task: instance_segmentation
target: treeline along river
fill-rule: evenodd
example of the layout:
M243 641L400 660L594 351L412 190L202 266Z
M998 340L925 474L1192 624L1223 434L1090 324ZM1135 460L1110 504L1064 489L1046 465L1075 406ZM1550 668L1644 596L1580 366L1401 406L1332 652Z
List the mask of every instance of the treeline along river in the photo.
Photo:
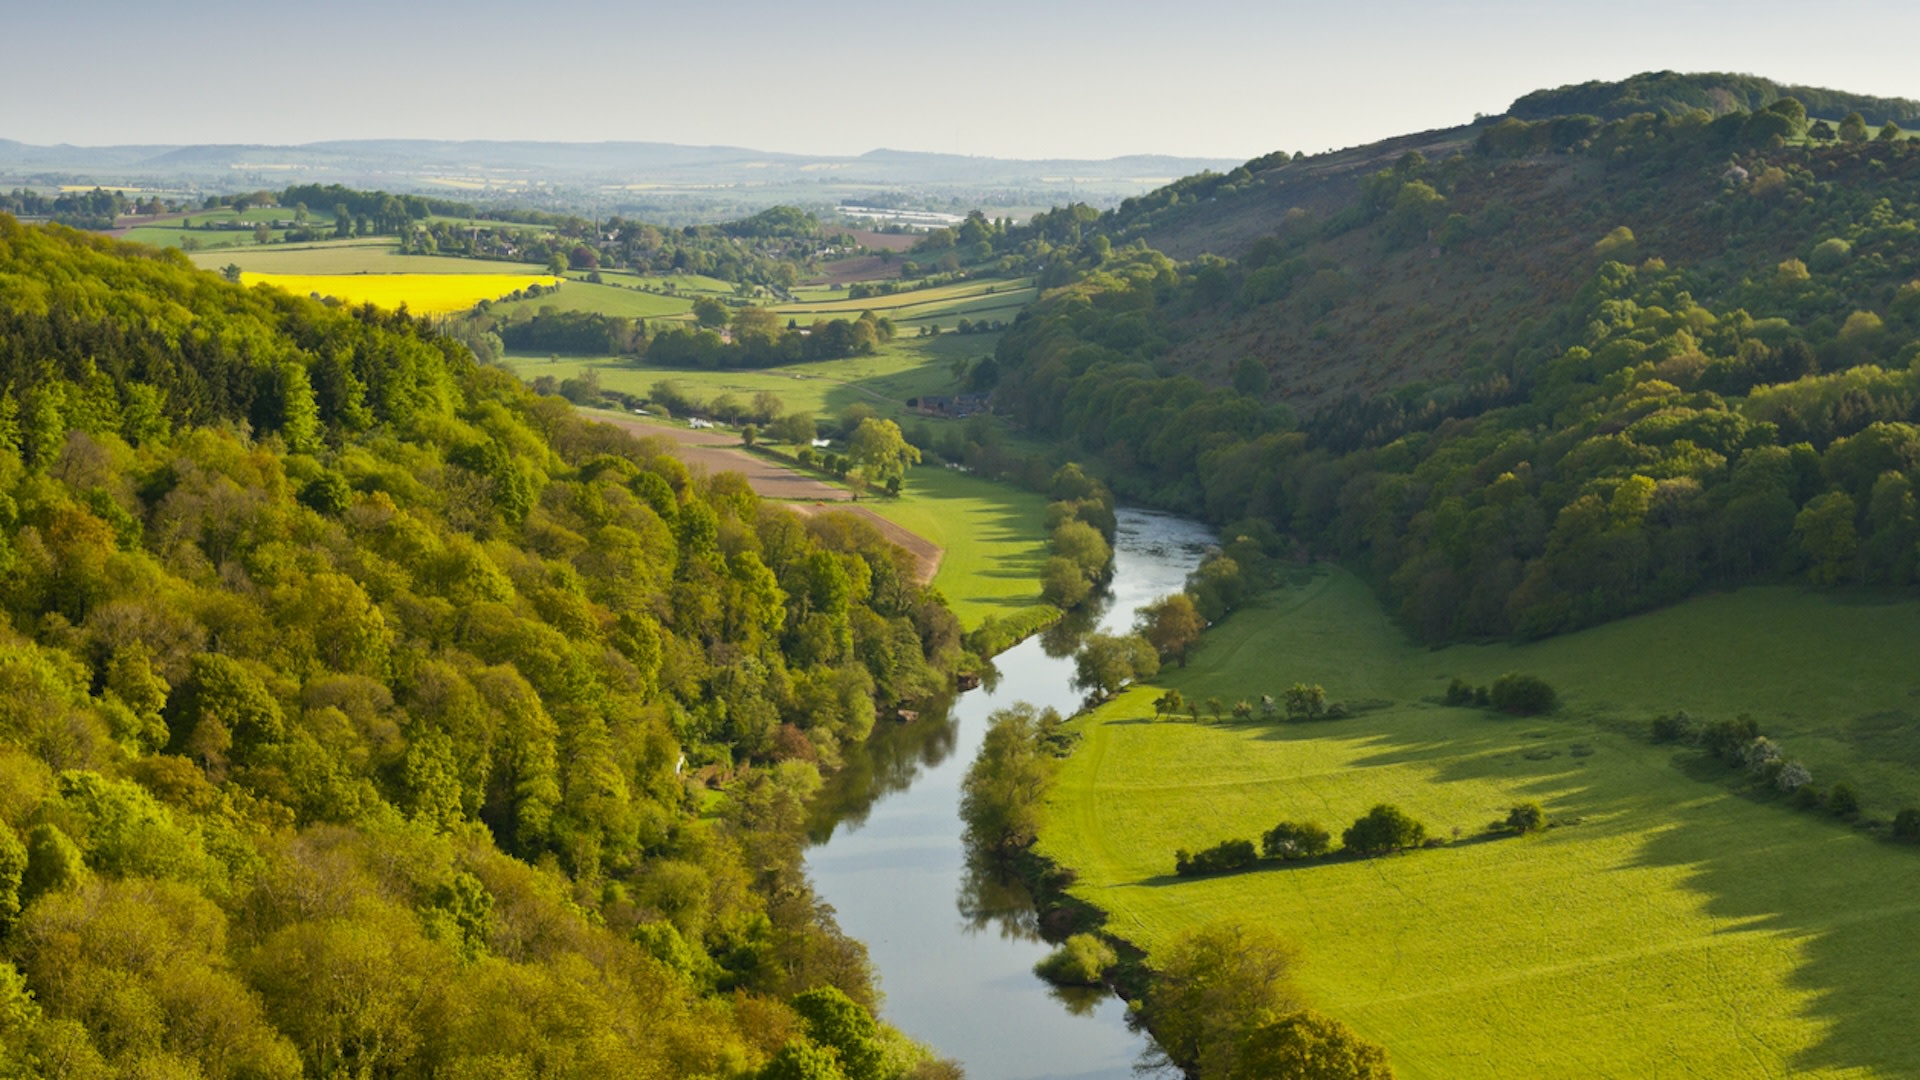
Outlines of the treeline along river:
M883 1014L895 1025L965 1065L970 1076L1000 1080L1070 1080L1129 1077L1146 1038L1127 1029L1124 1002L1103 993L1071 998L1044 984L1030 970L1051 948L1040 938L1031 901L1018 886L969 875L958 812L960 785L994 710L1022 701L1072 714L1082 697L1072 685L1074 649L1085 632L1126 630L1138 608L1180 588L1214 538L1204 526L1186 519L1125 508L1118 513L1114 579L1100 604L1001 654L984 686L923 707L916 721L881 729L830 783L815 804L808 867L819 894L836 908L842 929L867 944L885 995Z

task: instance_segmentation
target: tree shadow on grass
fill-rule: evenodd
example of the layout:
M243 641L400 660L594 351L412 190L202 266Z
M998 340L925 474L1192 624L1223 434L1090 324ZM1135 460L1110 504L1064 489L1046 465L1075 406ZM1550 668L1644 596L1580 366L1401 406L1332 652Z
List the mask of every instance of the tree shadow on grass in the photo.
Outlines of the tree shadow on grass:
M1912 1038L1912 1014L1920 983L1907 943L1920 941L1920 852L1874 840L1823 814L1729 799L1727 814L1696 818L1685 827L1663 830L1643 847L1638 865L1686 869L1685 887L1701 896L1705 912L1736 923L1722 933L1779 935L1801 944L1801 960L1787 983L1812 995L1803 1013L1820 1024L1824 1035L1786 1062L1792 1072L1873 1070L1880 1075L1920 1076L1920 1041ZM1752 816L1777 818L1774 843L1755 848Z
M1463 718L1460 724L1437 732L1432 725L1397 725L1389 718L1343 730L1327 725L1280 725L1261 738L1282 741L1349 739L1358 744L1351 766L1429 765L1432 783L1497 779L1546 805L1555 819L1580 819L1579 834L1605 838L1632 833L1637 845L1633 859L1610 869L1679 871L1682 887L1697 896L1703 912L1725 923L1715 936L1750 935L1798 942L1800 958L1785 984L1808 995L1799 1017L1819 1028L1817 1041L1794 1052L1755 1045L1762 1055L1780 1053L1779 1062L1758 1072L1871 1071L1878 1075L1920 1075L1920 1040L1912 1037L1912 1009L1920 994L1920 974L1906 945L1920 939L1920 850L1890 844L1816 810L1800 810L1751 789L1741 773L1709 755L1675 748L1666 779L1610 781L1604 749L1593 759L1567 752L1529 759L1528 748L1585 744L1619 738L1580 720ZM1745 988L1749 973L1733 970L1715 974L1728 989ZM1445 857L1446 851L1415 851L1406 858ZM1141 884L1186 883L1168 874ZM1648 830L1649 821L1672 826Z

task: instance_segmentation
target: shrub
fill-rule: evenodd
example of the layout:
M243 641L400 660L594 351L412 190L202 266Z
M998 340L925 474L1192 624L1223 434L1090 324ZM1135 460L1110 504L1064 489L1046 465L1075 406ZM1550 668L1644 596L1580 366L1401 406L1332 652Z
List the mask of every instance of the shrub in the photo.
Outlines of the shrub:
M1495 680L1489 691L1489 700L1494 707L1510 715L1527 716L1552 712L1558 705L1557 694L1550 685L1537 677L1515 673L1507 673Z
M1338 1077L1342 1080L1392 1080L1394 1073L1382 1048L1364 1041L1341 1022L1304 1010L1256 1028L1241 1044L1238 1056L1227 1076L1229 1080L1250 1080L1273 1077Z
M1457 676L1451 680L1443 697L1443 704L1452 707L1463 707L1472 705L1474 701L1474 690L1473 686Z
M1180 876L1194 876L1238 870L1251 865L1258 860L1254 844L1248 840L1229 840L1190 856L1184 849L1176 851L1176 874Z
M1330 849L1331 834L1316 822L1299 822L1281 822L1262 836L1262 851L1265 856L1289 861L1322 856Z
M1663 714L1652 721L1652 738L1657 742L1678 742L1690 740L1696 734L1696 726L1688 713L1682 710L1670 715Z
M1417 846L1425 840L1426 827L1389 803L1375 806L1368 814L1358 819L1343 834L1343 844L1348 850L1367 855L1379 855Z
M1800 761L1788 761L1783 764L1774 776L1773 782L1780 790L1791 793L1796 793L1811 783L1812 777L1809 769Z
M1312 720L1324 718L1327 707L1325 688L1317 684L1295 683L1284 691L1283 698L1288 719L1296 721Z
M1034 966L1034 972L1042 978L1059 985L1099 985L1106 971L1119 961L1114 949L1098 936L1083 933L1073 935Z
M1514 805L1506 819L1506 826L1517 834L1523 835L1539 831L1545 828L1547 820L1543 810L1538 804L1530 802Z
M1835 783L1827 795L1828 810L1837 817L1850 817L1859 813L1860 807L1857 795L1849 785L1842 783Z
M1751 772L1764 773L1771 766L1781 763L1784 756L1778 745L1764 736L1757 736L1742 748L1741 755L1742 764Z
M1909 807L1898 812L1893 820L1892 833L1898 839L1910 842L1920 840L1920 809Z
M1733 719L1717 721L1706 726L1698 736L1701 747L1734 765L1742 764L1742 752L1759 734L1757 724L1750 715L1744 713Z

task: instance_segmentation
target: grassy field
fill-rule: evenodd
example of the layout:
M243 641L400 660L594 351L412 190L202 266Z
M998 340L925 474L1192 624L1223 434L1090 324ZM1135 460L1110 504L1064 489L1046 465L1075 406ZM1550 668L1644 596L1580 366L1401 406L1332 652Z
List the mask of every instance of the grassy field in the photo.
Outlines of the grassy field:
M789 317L851 317L869 309L889 317L897 324L912 328L937 323L949 328L960 318L1010 320L1037 295L1030 279L1005 280L985 279L856 300L845 299L843 293L817 289L801 290L799 303L775 306L775 313Z
M951 366L954 361L991 355L996 335L946 335L897 338L870 356L755 370L707 371L653 367L617 357L585 358L563 356L552 363L546 355L508 355L506 364L525 380L548 374L563 379L590 368L598 372L603 388L645 396L656 382L669 379L693 396L707 401L724 392L745 400L762 389L774 393L791 410L829 417L857 402L868 404L880 414L907 424L920 421L903 404L909 398L927 394L951 394L956 388ZM561 298L580 286L572 282L555 295ZM935 426L954 422L929 418L926 422Z
M605 274L606 284L595 284L580 280L569 279L558 293L496 306L492 312L503 318L529 317L548 306L560 311L583 311L635 318L654 319L686 316L692 311L694 297L692 293L667 293L637 290L630 284L612 284L617 278ZM625 282L636 283L641 279L626 277Z
M1189 668L1159 680L1190 695L1256 699L1296 680L1324 683L1333 699L1372 706L1353 718L1310 725L1151 723L1153 688L1135 689L1082 723L1087 738L1063 772L1042 848L1080 875L1075 892L1111 913L1110 930L1152 951L1181 929L1222 917L1246 917L1284 929L1303 946L1298 980L1313 1003L1388 1046L1402 1077L1920 1076L1920 1046L1906 1031L1920 979L1896 943L1920 936L1920 853L1871 839L1830 818L1743 795L1726 767L1643 737L1648 717L1679 707L1709 719L1747 710L1825 785L1844 779L1860 789L1869 813L1884 816L1915 795L1913 706L1920 682L1909 658L1920 620L1913 604L1866 606L1785 589L1747 589L1534 645L1418 649L1399 635L1358 580L1335 570L1277 594L1214 629ZM1460 827L1465 843L1401 856L1188 880L1171 876L1173 849L1257 836L1280 819L1317 819L1335 833L1378 801L1397 803L1443 837ZM1452 674L1482 683L1507 669L1537 673L1559 687L1566 707L1552 718L1518 720L1434 703ZM1532 838L1474 839L1517 800L1537 801L1566 826Z
M201 268L218 269L232 263L251 273L302 275L389 274L482 274L519 273L523 268L544 274L544 266L442 256L399 254L392 238L363 238L293 246L248 244L238 251L198 252L188 255Z
M271 274L244 272L240 280L247 285L273 285L296 295L317 294L355 304L370 302L381 307L396 308L404 304L415 314L440 314L467 310L480 300L497 298L532 284L551 285L555 279L543 274L436 274L428 273L317 275Z
M1044 525L1046 499L1038 494L938 467L920 467L910 473L903 498L862 502L876 513L943 548L945 553L933 585L941 590L967 630L974 629L989 615L1006 616L1041 604L1039 574L1047 556L1047 536Z

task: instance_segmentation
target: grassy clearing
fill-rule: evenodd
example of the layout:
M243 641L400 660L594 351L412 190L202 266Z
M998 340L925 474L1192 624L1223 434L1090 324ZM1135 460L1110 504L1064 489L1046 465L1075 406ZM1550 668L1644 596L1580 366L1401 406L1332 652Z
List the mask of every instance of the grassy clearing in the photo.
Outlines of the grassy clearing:
M422 273L388 274L315 275L269 274L247 272L241 278L243 284L276 286L296 295L314 294L336 298L353 305L370 302L384 308L397 308L404 303L414 314L437 314L464 311L482 299L493 299L533 284L550 285L556 279L538 274L441 274Z
M942 591L967 630L975 628L989 615L1008 617L1042 605L1038 577L1047 556L1047 536L1044 525L1046 499L1038 494L938 467L921 467L910 472L903 497L861 503L889 520L943 548L945 553L933 584Z
M1736 791L1725 768L1640 735L1652 713L1682 707L1708 719L1748 710L1825 784L1844 779L1860 788L1870 812L1885 815L1915 790L1911 714L1920 685L1909 658L1920 617L1913 604L1863 606L1783 589L1747 589L1540 644L1423 650L1406 643L1357 580L1336 571L1277 594L1212 631L1190 668L1159 680L1190 696L1255 699L1296 680L1324 683L1334 700L1385 703L1350 719L1309 725L1150 723L1156 687L1135 689L1082 723L1088 737L1064 771L1042 847L1080 875L1076 892L1113 914L1110 929L1151 950L1185 927L1236 915L1287 928L1304 946L1299 980L1313 1002L1388 1046L1403 1077L1888 1076L1920 1074L1920 1046L1906 1035L1906 1015L1920 981L1894 943L1920 935L1920 854L1870 839L1829 818L1754 801ZM1457 825L1468 840L1522 799L1571 824L1535 838L1482 840L1396 857L1187 880L1171 876L1172 850L1256 836L1280 819L1316 819L1336 833L1376 802L1395 802L1444 837ZM1559 687L1567 706L1553 718L1518 720L1432 704L1451 674L1482 683L1507 669L1537 673Z

